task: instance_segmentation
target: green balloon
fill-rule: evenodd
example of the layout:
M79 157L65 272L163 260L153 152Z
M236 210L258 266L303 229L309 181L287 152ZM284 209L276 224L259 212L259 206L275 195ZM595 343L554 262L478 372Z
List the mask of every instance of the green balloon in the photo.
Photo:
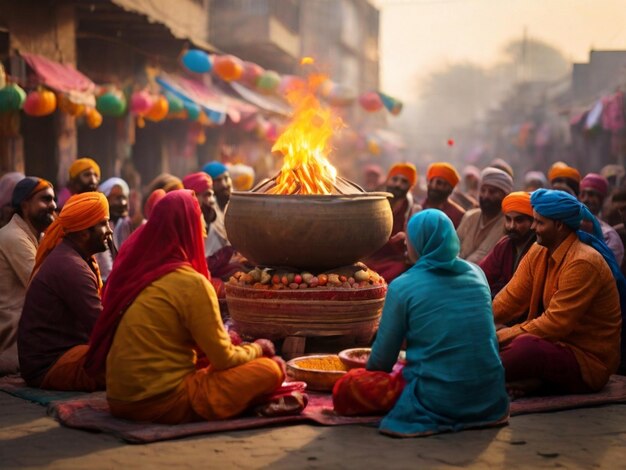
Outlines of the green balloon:
M26 94L24 90L16 84L12 83L0 89L0 112L4 112L15 111L21 109L23 105L26 98Z
M127 107L126 101L123 95L112 92L106 92L98 97L96 101L96 108L103 116L116 117L120 117L125 114Z
M273 92L279 86L281 78L277 72L269 70L264 72L258 79L256 83L257 88L267 93Z

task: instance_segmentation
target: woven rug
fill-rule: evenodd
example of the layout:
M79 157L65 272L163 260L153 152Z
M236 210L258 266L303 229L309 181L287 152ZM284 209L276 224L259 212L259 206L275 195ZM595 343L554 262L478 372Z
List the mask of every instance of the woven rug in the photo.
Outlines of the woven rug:
M18 376L7 376L0 378L0 390L20 398L45 406L49 405L52 401L59 401L89 395L85 392L44 390L36 388L32 388L27 386L22 378Z
M48 404L48 414L67 427L110 433L129 443L146 443L184 437L194 435L306 422L328 426L355 424L377 425L381 417L346 417L335 415L332 405L332 397L328 394L309 393L309 405L300 415L276 417L265 417L247 416L220 421L192 423L174 426L135 422L114 418L110 413L104 392L93 393L67 392L53 392L26 387L21 379L13 378L2 378L0 382L0 390L25 399L44 405ZM510 410L511 416L533 413L548 412L610 404L626 403L626 377L613 375L603 391L592 394L522 398L512 402Z
M246 416L222 421L212 421L175 425L165 425L134 422L116 418L110 414L104 391L77 398L53 403L48 407L48 413L64 425L70 427L110 433L130 443L146 443L202 434L308 422L329 426L353 424L377 424L381 417L345 417L337 415L333 411L331 394L309 394L309 403L303 412L298 415L271 417Z

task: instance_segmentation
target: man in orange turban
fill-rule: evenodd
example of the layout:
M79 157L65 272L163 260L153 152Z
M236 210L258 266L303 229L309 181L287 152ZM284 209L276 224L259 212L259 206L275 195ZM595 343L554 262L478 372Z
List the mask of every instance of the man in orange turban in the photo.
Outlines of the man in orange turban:
M100 293L101 281L98 266L93 255L107 249L107 241L112 235L109 223L109 208L106 196L99 192L86 192L70 197L58 217L49 227L37 251L34 271L27 292L18 330L18 349L21 375L29 386L55 390L76 390L93 391L104 387L103 379L92 379L84 372L83 367L89 337L102 308Z
M455 168L451 164L444 162L438 162L430 165L427 171L427 196L422 203L422 208L426 209L429 208L438 209L444 212L451 220L455 228L458 228L465 211L462 207L450 199L451 194L458 183L460 178Z
M389 283L409 268L405 253L405 230L406 224L411 215L421 210L421 206L414 203L412 194L410 192L411 188L417 183L418 175L416 167L412 163L405 162L392 165L388 173L386 183L386 191L394 195L390 201L393 215L393 225L390 239L384 246L364 261L367 266L381 275Z
M521 191L511 193L502 200L502 211L504 215L504 225L505 235L479 264L484 271L491 289L492 298L509 282L522 259L536 239L535 233L531 228L533 221L533 211L530 201L530 193Z
M60 210L63 207L68 198L72 195L90 191L97 191L101 176L100 166L91 158L84 157L78 159L73 162L69 169L69 180L66 188L61 191L58 196L58 204Z
M577 197L579 195L581 176L578 170L562 162L557 162L550 167L548 174L548 178L551 188L554 189L563 190Z

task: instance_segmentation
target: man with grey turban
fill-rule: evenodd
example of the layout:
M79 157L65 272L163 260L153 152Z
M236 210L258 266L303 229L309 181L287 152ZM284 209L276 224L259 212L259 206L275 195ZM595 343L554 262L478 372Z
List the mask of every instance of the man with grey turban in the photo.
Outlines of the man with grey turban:
M110 216L109 223L113 236L106 251L96 254L95 256L99 266L102 279L105 283L111 271L117 251L121 245L130 234L133 229L132 221L129 217L129 211L128 202L130 191L129 187L126 181L118 177L112 177L103 182L97 189L106 196L109 204Z
M487 166L481 173L479 195L479 208L471 210L466 212L457 230L461 245L460 257L474 263L479 263L491 250L504 234L504 217L501 207L502 200L513 190L513 181L511 176L503 170Z

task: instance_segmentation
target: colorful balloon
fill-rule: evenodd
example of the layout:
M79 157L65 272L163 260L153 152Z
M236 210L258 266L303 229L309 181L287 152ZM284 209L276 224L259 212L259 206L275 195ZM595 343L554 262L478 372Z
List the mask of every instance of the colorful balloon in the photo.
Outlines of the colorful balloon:
M111 90L97 97L96 102L96 108L102 115L112 117L120 117L125 114L127 107L126 97L119 91L115 90Z
M95 129L101 126L103 119L102 115L94 108L87 108L85 111L85 118L88 128Z
M19 85L12 83L0 89L0 112L15 111L21 109L26 98L26 93Z
M244 69L240 81L247 86L252 87L256 86L257 81L262 74L264 73L264 69L260 66L252 62L244 62L243 65Z
M378 93L373 91L369 91L362 94L359 98L359 102L362 108L369 112L374 112L378 111L383 108L383 103Z
M242 77L244 69L242 61L236 57L231 55L215 56L213 67L213 73L226 82L238 80Z
M56 96L53 92L46 90L41 90L28 93L24 102L23 107L24 112L29 115L39 117L51 114L56 110L57 103Z
M206 73L211 72L213 63L212 65L211 57L205 52L201 50L195 49L190 49L184 53L182 58L182 62L185 68L190 71L196 73Z
M163 96L159 96L154 100L154 104L146 114L145 117L150 120L154 122L160 121L166 117L169 111L169 107L168 100Z
M130 110L131 113L137 116L145 116L150 110L154 103L154 99L146 90L133 93L131 97Z
M261 91L265 93L272 93L278 88L281 79L280 75L276 72L271 70L266 70L258 79L256 83L256 87Z

